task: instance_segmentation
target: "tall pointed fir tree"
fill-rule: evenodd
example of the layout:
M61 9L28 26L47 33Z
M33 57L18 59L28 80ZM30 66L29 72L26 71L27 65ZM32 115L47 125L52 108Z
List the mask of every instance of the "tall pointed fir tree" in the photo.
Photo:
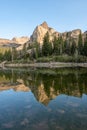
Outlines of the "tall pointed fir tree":
M64 44L62 36L60 36L59 39L59 54L62 55L63 53L64 48Z
M47 32L43 40L42 52L43 56L48 56L52 54L52 45L49 41L49 33Z
M84 50L84 55L87 56L87 35L86 33L86 37L84 41L84 47L83 52Z
M59 39L55 37L54 36L53 45L53 51L54 55L58 55L59 53Z
M81 55L83 54L83 47L82 34L80 30L80 32L78 42L78 54Z
M76 45L75 41L72 41L71 50L71 55L74 55L76 51Z

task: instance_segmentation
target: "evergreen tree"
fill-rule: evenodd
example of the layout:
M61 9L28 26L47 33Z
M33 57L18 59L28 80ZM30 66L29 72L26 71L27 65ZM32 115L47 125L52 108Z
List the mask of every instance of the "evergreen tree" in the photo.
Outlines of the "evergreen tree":
M73 41L71 47L71 55L74 55L76 51L76 45L75 41Z
M49 33L47 32L45 36L43 41L42 52L43 56L47 56L51 54L52 52L52 45L49 41Z
M59 39L55 37L54 36L53 45L53 53L56 55L60 54L59 53Z
M64 43L64 50L63 48L64 52L65 53L69 55L71 54L71 48L69 40L65 40Z
M15 47L13 49L13 60L16 60L17 58L17 51Z
M8 51L7 49L3 55L3 60L7 60L10 61L11 59L11 53L10 48Z
M84 55L87 56L87 34L86 36L84 44L84 47L83 52L84 50Z
M49 41L49 47L48 45L49 49L49 55L52 55L53 50L52 45L51 41L50 43Z
M83 54L83 46L82 35L80 31L78 42L78 54L81 55Z
M53 51L55 55L58 55L63 53L64 45L64 43L62 37L61 36L58 38L54 37L53 44L54 48Z
M42 57L42 49L40 45L40 43L38 43L38 57Z
M68 54L67 53L67 40L65 40L64 43L64 53Z
M2 61L4 56L2 55L4 54L0 53L0 61Z
M28 58L27 57L26 53L27 51L26 44L23 45L23 49L24 59Z
M35 42L33 45L32 49L33 53L33 58L37 59L39 57L39 53L40 49L39 51L40 47L38 42Z
M64 43L61 35L59 38L59 51L60 55L62 55L64 48Z
M39 53L39 43L36 42L35 45L36 43L35 47L36 45L35 57L37 60Z

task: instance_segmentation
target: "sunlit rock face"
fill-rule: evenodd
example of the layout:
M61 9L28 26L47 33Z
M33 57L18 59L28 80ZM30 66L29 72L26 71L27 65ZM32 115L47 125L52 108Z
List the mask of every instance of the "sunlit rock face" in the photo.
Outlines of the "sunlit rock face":
M0 38L0 45L7 44L11 43L12 41L12 40Z
M62 38L65 40L69 40L69 43L72 43L70 42L74 40L76 44L78 44L78 40L80 32L82 34L81 30L80 29L76 29L68 32L61 33Z
M83 40L84 38L84 41L87 36L87 32L86 30L83 34Z
M48 71L43 69L41 70L35 71L31 71L27 72L27 70L24 70L22 74L22 71L15 71L13 70L9 72L9 73L0 71L0 91L8 90L13 89L13 90L18 92L19 91L27 92L31 91L38 102L42 103L43 104L46 106L50 103L50 101L54 99L58 96L65 95L77 97L82 97L83 94L87 94L87 90L86 85L87 87L87 81L84 77L87 72L83 68L82 72L78 71L81 69L71 70L66 69L62 68L64 69L59 69L58 71L54 70L48 70ZM45 73L43 72L44 70L45 72ZM10 77L9 76L10 73Z
M22 49L24 44L28 41L29 41L29 37L23 37L25 36L21 37L15 37L11 40L13 41L17 43L17 44L21 44L22 45L17 48L19 50L21 50Z
M37 93L35 93L36 99L40 102L46 105L49 103L49 98L46 93L44 89L45 89L43 84L42 83L39 87L38 85Z
M23 84L19 85L18 85L12 89L16 90L14 91L22 91L26 92L30 91L29 87L28 87Z
M30 38L30 42L33 43L31 42L36 42L36 41L42 45L43 43L43 39L46 33L48 32L49 33L49 37L50 41L52 41L55 35L57 38L60 33L56 32L53 28L50 28L46 22L43 22L41 25L37 26L33 32L33 33Z
M46 89L43 83L42 83L38 85L37 88L34 86L30 87L30 88L34 95L37 100L38 101L46 106L49 104L50 100L52 100L56 98L56 96L60 95L59 94L59 91L56 92L52 86L49 86L50 89L48 94L46 91Z
M41 25L43 28L48 29L49 29L48 24L45 22L44 21Z
M49 25L45 22L43 22L43 23L36 27L34 31L33 32L33 33L30 38L30 43L32 43L36 42L40 43L41 46L43 43L44 36L45 36L47 32L49 33L49 37L50 41L53 41L54 37L59 37L60 36L64 39L62 40L67 40L65 39L69 40L69 43L71 39L72 40L73 39L76 43L77 44L78 44L78 40L80 32L82 35L83 35L80 29L70 30L72 31L67 31L63 33L60 33L58 32L54 29L48 26Z
M12 85L5 85L3 83L1 87L0 85L0 91L8 90L13 89L15 91L22 91L26 92L30 90L30 89L23 84L14 86Z
M86 30L83 34L82 31L79 29L77 29L69 31L63 32L61 33L50 27L49 26L47 23L48 22L43 22L43 23L37 26L36 27L33 32L33 33L30 37L30 38L26 36L18 37L16 37L12 38L12 40L0 38L0 45L4 45L12 43L20 44L20 46L16 48L18 49L16 50L21 50L26 42L26 47L28 47L30 43L33 44L31 43L38 42L41 46L43 45L43 41L44 37L48 31L49 34L49 40L52 41L53 41L54 37L55 37L59 38L57 37L62 36L63 40L65 40L69 41L70 45L71 44L73 43L70 41L74 40L78 46L78 42L79 34L82 33L83 43L86 36L87 32Z
M21 37L15 37L11 40L16 42L22 44L26 43L29 39L29 37L23 37L25 36Z
M8 90L13 89L15 91L24 91L25 92L30 91L29 87L25 86L23 80L19 80L21 79L17 80L17 82L16 83L12 83L9 81L4 82L0 82L0 91Z
M25 36L21 37L14 37L12 40L0 38L0 46L3 47L7 47L11 44L15 44L13 43L18 44L20 45L17 49L17 50L21 50L22 49L24 44L28 41L29 41L29 37L23 37Z

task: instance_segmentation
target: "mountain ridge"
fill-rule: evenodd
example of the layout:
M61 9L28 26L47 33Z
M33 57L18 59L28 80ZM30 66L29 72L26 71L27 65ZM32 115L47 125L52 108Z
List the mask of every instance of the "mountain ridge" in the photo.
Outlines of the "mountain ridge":
M86 37L87 32L87 31L86 31L82 33L81 29L76 29L68 31L62 32L62 33L55 30L54 28L50 27L49 26L45 20L44 22L39 25L37 25L32 34L30 37L30 38L26 36L18 37L13 37L11 40L3 38L0 38L0 45L12 43L20 44L22 45L18 48L21 49L22 49L24 44L24 43L28 43L26 44L37 42L41 45L43 44L43 41L44 37L48 31L49 35L49 38L51 42L54 38L55 37L59 38L57 37L62 36L62 37L65 41L67 35L68 35L68 39L74 39L76 42L77 44L79 35L81 33L84 40L85 35Z

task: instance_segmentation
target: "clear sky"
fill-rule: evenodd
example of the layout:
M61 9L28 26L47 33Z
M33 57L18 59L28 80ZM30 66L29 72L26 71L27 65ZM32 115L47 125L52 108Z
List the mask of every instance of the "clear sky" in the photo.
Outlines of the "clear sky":
M44 21L46 21L50 27L52 27L56 30L60 32L63 32L79 28L83 30L81 31L86 31L87 29L87 0L0 0L0 38L12 38L15 36L19 37L22 36L30 36L32 33L35 27L40 24Z

